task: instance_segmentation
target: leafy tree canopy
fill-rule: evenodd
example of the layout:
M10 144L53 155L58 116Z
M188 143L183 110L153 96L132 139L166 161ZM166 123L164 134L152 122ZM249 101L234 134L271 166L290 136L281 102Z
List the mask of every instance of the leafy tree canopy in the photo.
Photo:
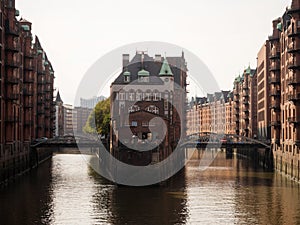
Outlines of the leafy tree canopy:
M97 133L103 135L107 135L109 134L110 124L110 100L109 98L107 99L99 102L95 107L89 116L87 121L83 129L84 132L92 134Z

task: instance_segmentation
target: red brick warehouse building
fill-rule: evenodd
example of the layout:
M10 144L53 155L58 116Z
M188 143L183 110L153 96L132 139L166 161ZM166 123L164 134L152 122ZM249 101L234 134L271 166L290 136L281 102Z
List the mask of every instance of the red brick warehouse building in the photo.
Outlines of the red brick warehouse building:
M122 161L130 164L139 165L145 165L165 159L175 148L179 140L186 135L186 89L187 67L183 52L180 57L164 57L156 54L154 58L149 56L146 51L136 52L136 54L130 61L128 53L123 55L123 70L111 85L111 121L110 146L112 154Z
M6 0L0 2L0 107L0 165L2 169L0 171L0 182L28 168L30 159L30 142L36 138L45 137L51 138L54 132L55 110L53 102L53 94L54 70L38 38L33 41L33 36L31 32L32 24L28 21L19 17L19 11L15 9L15 0Z

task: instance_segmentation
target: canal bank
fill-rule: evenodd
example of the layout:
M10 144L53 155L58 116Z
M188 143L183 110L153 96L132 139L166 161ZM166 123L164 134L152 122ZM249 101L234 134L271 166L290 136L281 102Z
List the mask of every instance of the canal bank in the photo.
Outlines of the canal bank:
M45 161L52 157L52 149L44 147L31 147L29 143L19 143L21 144L14 143L16 144L6 145L5 146L0 158L0 163L1 167L0 174L0 185L6 183L38 166Z
M274 157L274 169L283 175L285 175L298 182L300 181L300 162L299 153L295 152L294 150L292 151L283 151L275 150L273 151Z

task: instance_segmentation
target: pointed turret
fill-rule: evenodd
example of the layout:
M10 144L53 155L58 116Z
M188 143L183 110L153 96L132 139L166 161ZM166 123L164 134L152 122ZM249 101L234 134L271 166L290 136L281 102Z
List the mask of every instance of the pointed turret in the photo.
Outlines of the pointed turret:
M62 99L61 99L59 91L58 90L55 102L58 103L63 103Z
M173 76L173 74L166 58L165 58L162 65L159 75L160 76Z

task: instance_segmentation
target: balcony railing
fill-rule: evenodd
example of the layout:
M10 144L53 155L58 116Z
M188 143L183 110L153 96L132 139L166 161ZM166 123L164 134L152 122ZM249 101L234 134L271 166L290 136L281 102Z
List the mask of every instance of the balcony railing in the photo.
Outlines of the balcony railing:
M249 97L249 92L248 91L244 91L242 95L242 96L246 98L247 97Z
M13 76L8 76L7 78L6 76L6 81L8 84L12 84L16 85L19 84L19 80L21 80L17 77Z
M43 80L38 80L37 84L38 83L40 85L46 84L47 83Z
M19 98L19 94L7 94L7 99L10 100L18 100Z
M299 37L300 35L300 28L299 28L292 30L293 29L288 30L288 37Z
M19 120L19 119L13 116L7 116L5 119L5 121L11 123L18 122Z
M24 89L23 91L23 95L28 96L33 96L33 90L31 89Z
M276 120L275 121L271 121L271 126L276 127L280 127L281 126L281 122Z
M296 70L300 69L300 67L299 63L298 63L295 61L289 61L287 65L288 69L292 70Z
M269 59L273 59L272 60L276 59L280 59L280 52L273 52L275 53L271 53L271 56L270 54Z
M37 113L39 115L44 115L45 113L45 111L43 110L38 110Z
M33 50L29 49L29 51L25 51L24 55L25 57L30 59L34 58L33 54Z
M34 67L32 65L28 65L24 67L24 70L30 71L34 71Z
M281 91L279 90L271 90L270 93L270 95L276 97L280 97Z
M244 89L242 90L248 90L249 88L250 87L246 84L244 84L242 88Z
M9 67L14 68L18 68L20 66L20 62L17 60L7 60L6 62L6 66Z
M300 84L300 78L296 78L298 77L294 75L293 76L288 78L287 80L287 84L290 85L295 86Z
M288 94L287 96L287 100L293 102L294 103L299 101L300 99L300 93L291 93L293 94Z
M6 49L10 51L17 52L21 51L20 50L20 45L17 43L12 43L8 42L6 46Z
M269 71L280 71L280 65L278 64L274 64L276 65L271 65L269 69Z
M245 105L249 105L249 101L247 100L243 100L243 104Z
M299 122L296 117L288 117L287 119L288 123L293 124L295 125L299 123Z
M45 75L46 73L47 72L43 70L39 70L37 71L38 75Z
M270 105L270 109L274 109L274 111L276 111L280 110L280 103L276 101L271 101Z
M24 108L33 108L33 104L31 103L26 103L25 105L24 103Z
M23 83L34 83L34 78L30 77L26 77L23 79Z
M298 47L294 45L291 45L287 46L287 52L291 54L292 54L296 53L300 51L299 47Z
M295 8L290 7L290 8L287 9L287 13L289 14L298 13L300 12L300 8L299 7Z
M269 41L279 41L279 36L275 36L272 35L268 36Z
M11 35L15 36L19 36L19 27L18 23L14 23L12 27L10 27L8 23L7 23L5 27L5 33Z
M24 123L25 126L32 126L33 125L33 121L31 120L25 120Z
M276 77L272 77L269 79L269 83L272 84L280 84L280 77L278 76L274 76Z
M234 98L234 102L239 102L239 99L236 95Z

